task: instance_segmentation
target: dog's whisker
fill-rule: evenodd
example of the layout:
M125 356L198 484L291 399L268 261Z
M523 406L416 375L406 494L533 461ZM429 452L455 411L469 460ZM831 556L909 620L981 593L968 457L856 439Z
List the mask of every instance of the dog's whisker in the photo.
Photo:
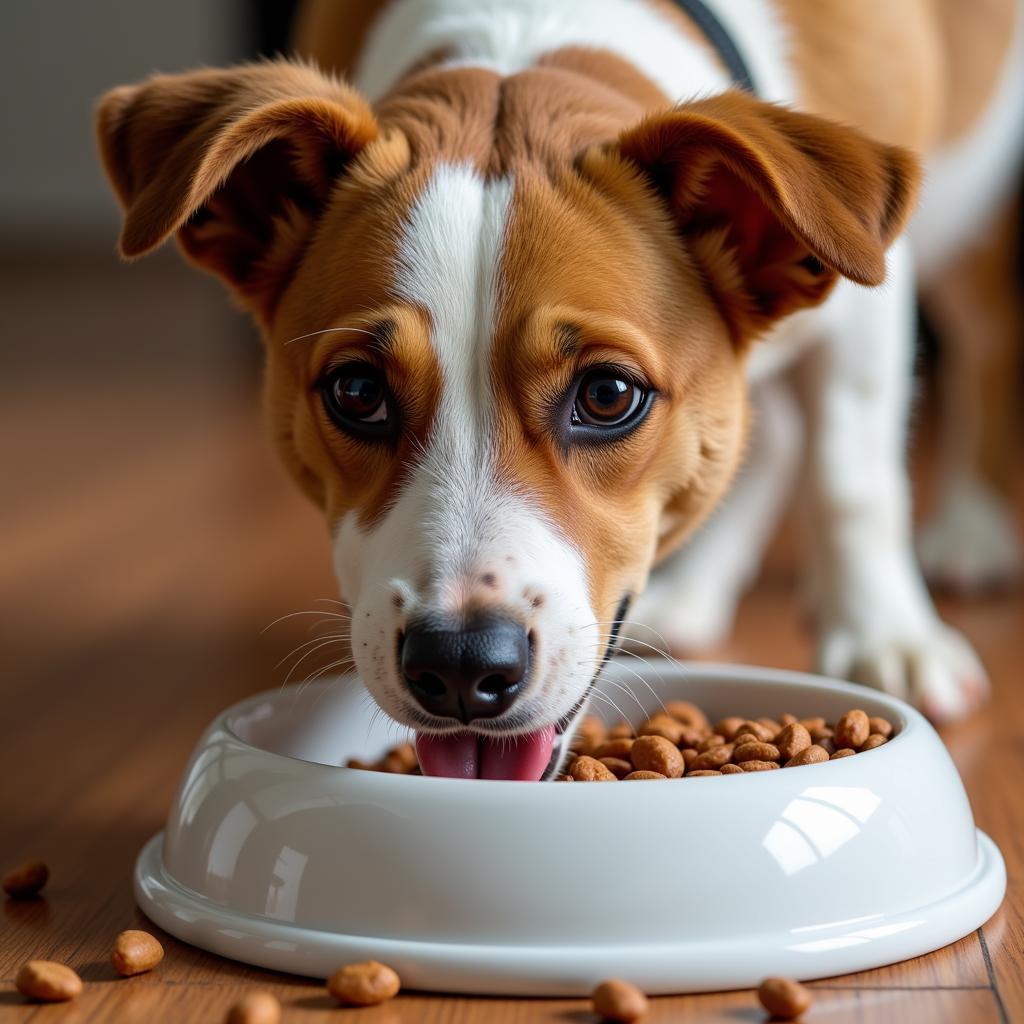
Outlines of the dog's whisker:
M295 342L323 335L329 333L358 333L373 337L377 337L376 332L353 327L334 327L311 332L297 336L285 342L284 345L289 345Z
M596 626L610 628L626 626L632 626L646 629L663 643L663 647L659 648L647 642L636 640L632 637L629 638L631 642L639 643L649 648L656 653L671 660L676 661L668 650L669 645L663 634L640 620L625 619L606 621L599 620L578 628L584 629Z
M663 699L657 692L649 680L630 666L620 663L621 667L629 670L647 687L651 694L658 702L664 710L665 706ZM637 660L644 661L645 659L631 651L624 650L617 652L616 657L625 656L632 657ZM659 668L654 670L658 673L658 683L664 683L664 679L661 674Z
M275 670L281 667L291 658L297 655L306 648L311 647L315 647L325 642L340 641L349 639L348 634L331 634L327 635L319 635L298 645L290 651L274 666Z
M628 716L625 715L621 709L607 693L593 692L591 698L603 701L613 709L618 714L621 719L628 721Z
M343 616L336 613L331 613L320 610L302 610L283 615L275 619L260 631L261 635L266 632L274 626L284 621L295 617L319 615L323 616L328 615L340 619L347 619L351 617Z
M318 637L309 642L318 645L311 648L299 657L292 666L287 675L285 680L285 684L289 683L301 663L321 649L336 644L342 644L348 642L346 637L331 637L324 638Z
M619 664L623 670L627 671L646 687L652 697L663 710L666 708L663 700L650 683L643 675L631 666L626 664ZM620 685L609 677L605 676L604 681L616 685ZM642 703L630 692L638 704L643 708ZM648 710L644 709L645 714L649 714Z
M300 684L296 695L296 699L314 682L321 678L327 673L335 669L345 670L352 665L351 658L342 658L328 664L306 679Z

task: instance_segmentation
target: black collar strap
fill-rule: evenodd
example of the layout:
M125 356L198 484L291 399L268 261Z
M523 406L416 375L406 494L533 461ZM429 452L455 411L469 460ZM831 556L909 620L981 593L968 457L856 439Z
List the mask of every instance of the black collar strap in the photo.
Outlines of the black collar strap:
M735 86L756 95L756 89L747 64L729 33L718 18L702 0L675 0L678 5L698 27L718 54L728 70Z

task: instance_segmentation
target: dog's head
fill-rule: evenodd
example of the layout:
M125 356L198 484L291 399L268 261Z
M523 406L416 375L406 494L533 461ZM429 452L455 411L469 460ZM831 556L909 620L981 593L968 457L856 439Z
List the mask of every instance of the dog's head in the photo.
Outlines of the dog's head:
M884 276L884 250L909 211L917 172L909 156L827 122L731 93L647 116L617 94L546 68L504 79L480 69L425 73L373 111L353 90L305 65L277 63L159 78L108 94L99 110L103 162L127 211L121 250L134 258L175 234L190 259L223 277L261 324L268 350L266 389L274 437L295 478L327 514L343 598L350 605L352 654L367 688L387 714L419 730L421 762L428 773L537 778L549 763L555 734L576 715L653 560L692 531L721 496L741 456L745 434L744 361L750 340L788 312L822 301L839 274L872 285Z

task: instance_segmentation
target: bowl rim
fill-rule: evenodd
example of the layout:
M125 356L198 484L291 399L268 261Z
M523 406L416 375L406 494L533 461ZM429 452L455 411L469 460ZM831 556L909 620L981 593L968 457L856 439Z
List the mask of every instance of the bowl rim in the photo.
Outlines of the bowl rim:
M914 736L924 728L932 728L922 714L906 702L883 692L857 684L807 672L725 662L691 662L652 658L640 659L645 666L674 672L746 683L782 683L808 689L825 689L837 694L849 694L852 698L865 694L874 702L884 704L891 714L895 732L890 742L858 755L889 756L892 745ZM357 773L362 784L388 787L421 786L535 786L535 782L512 780L464 779L378 772L315 761L269 749L242 737L236 725L239 719L261 703L278 700L293 687L263 691L236 703L223 711L210 723L206 734L221 729L238 745L265 758L298 763L313 769ZM346 673L316 681L316 690L325 689L339 680L356 678L355 673ZM828 761L800 767L820 772L834 763ZM775 777L775 772L753 772L739 776L749 781L751 776ZM687 781L698 783L717 782L719 777L699 777ZM544 791L575 790L569 787L545 786ZM678 781L678 779L652 780L656 786ZM605 787L587 787L601 792Z

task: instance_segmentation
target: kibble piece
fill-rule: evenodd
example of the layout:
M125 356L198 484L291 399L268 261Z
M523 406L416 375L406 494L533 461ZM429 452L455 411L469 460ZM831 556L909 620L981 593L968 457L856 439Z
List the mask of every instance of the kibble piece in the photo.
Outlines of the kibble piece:
M688 767L688 770L718 770L732 759L734 748L733 744L729 743L711 748L694 759Z
M714 725L714 732L723 736L728 741L732 741L745 721L743 718L733 716L722 719Z
M655 735L646 735L638 738L632 747L631 754L634 767L640 770L657 771L669 778L678 778L682 776L684 768L684 762L681 752L673 743L661 736Z
M780 725L784 727L791 724L798 723L798 720L796 716L790 713L783 713L779 718Z
M885 744L888 740L885 736L879 733L871 733L860 747L860 751L863 752Z
M380 766L381 770L392 773L407 774L419 765L414 746L407 743L393 748L382 760Z
M686 748L681 750L684 762L684 770L688 771L692 763L699 755L698 750L693 748Z
M225 1019L225 1024L279 1024L281 1017L281 1007L279 1001L269 992L256 991L248 993L230 1008Z
M788 761L812 744L810 733L801 723L795 721L789 723L784 726L774 741L781 757Z
M569 773L575 781L587 782L598 781L617 781L616 776L604 765L600 761L585 755L576 758L569 766Z
M667 779L668 777L656 771L636 770L623 777L623 781L661 780Z
M594 750L592 756L598 759L605 757L610 757L628 760L634 740L629 736L606 740Z
M773 739L781 730L782 726L778 721L767 717L759 717L756 721L767 729L771 734L769 740Z
M708 735L707 730L697 728L689 726L683 725L679 740L677 744L680 748L692 748L696 749Z
M728 763L723 765L720 770L722 775L731 774L743 774L743 769L739 765L730 763Z
M686 773L685 778L713 776L721 776L723 771L715 770L698 770Z
M627 738L631 738L635 735L633 727L627 722L623 721L608 729L607 739Z
M775 745L765 742L752 742L736 746L733 753L733 763L741 764L746 761L756 760L771 761L779 760L780 750Z
M815 729L819 729L826 726L826 721L822 716L805 718L800 720L801 724L810 732Z
M841 717L836 724L834 734L837 748L847 747L858 749L867 739L870 733L869 718L863 710L855 709L848 712Z
M604 982L595 989L592 995L592 1006L595 1013L606 1020L628 1023L639 1020L648 1013L649 1007L646 995L634 985L624 980L613 979Z
M388 966L373 960L343 966L327 980L327 990L332 997L344 1004L359 1006L377 1005L393 998L399 993L400 981L398 974Z
M742 771L747 772L768 771L780 768L776 761L761 760L748 760L739 765Z
M810 730L810 735L813 742L818 743L825 739L830 739L834 737L834 730L826 725L821 727Z
M715 746L725 745L726 741L723 735L713 733L707 737L695 748L701 753L705 752Z
M662 714L654 716L643 723L637 729L638 737L649 736L661 736L677 746L682 742L685 729L681 723L667 715Z
M871 717L869 720L869 726L870 734L878 734L883 736L888 739L892 737L893 728L892 724L886 719L879 717Z
M577 730L572 743L573 750L582 755L590 755L605 738L606 730L603 722L595 716L588 715L581 722Z
M755 736L758 741L765 742L769 742L779 730L777 728L773 731L759 721L746 720L742 724L737 733L737 738L744 733L749 733Z
M830 760L835 760L854 755L857 752L849 748L842 748L837 750L832 754L830 756Z
M83 989L80 977L70 968L54 961L33 960L24 964L17 973L15 984L18 992L30 999L45 1002L59 1002L71 1000L79 995Z
M818 745L822 747L830 756L834 753L837 748L833 738L829 737L825 737L818 742Z
M46 864L39 860L32 860L20 865L7 873L0 884L7 895L13 898L27 898L35 896L42 890L49 878L49 870Z
M556 777L555 781L560 782L571 782L575 781L572 775L566 773L562 773Z
M116 971L123 976L132 976L152 970L160 963L164 955L163 947L153 935L140 930L127 930L120 933L116 938L111 956L112 963Z
M633 765L628 761L623 759L612 757L604 757L597 759L620 780L633 771Z
M703 731L709 730L710 726L705 713L696 705L687 701L671 701L666 704L665 709L667 713L685 725Z
M807 748L786 762L785 767L793 767L819 763L829 760L829 754L822 746L814 744Z
M812 1003L812 998L808 989L795 980L777 977L771 977L764 980L757 990L758 998L765 1009L774 1017L786 1020L795 1020L808 1011Z

